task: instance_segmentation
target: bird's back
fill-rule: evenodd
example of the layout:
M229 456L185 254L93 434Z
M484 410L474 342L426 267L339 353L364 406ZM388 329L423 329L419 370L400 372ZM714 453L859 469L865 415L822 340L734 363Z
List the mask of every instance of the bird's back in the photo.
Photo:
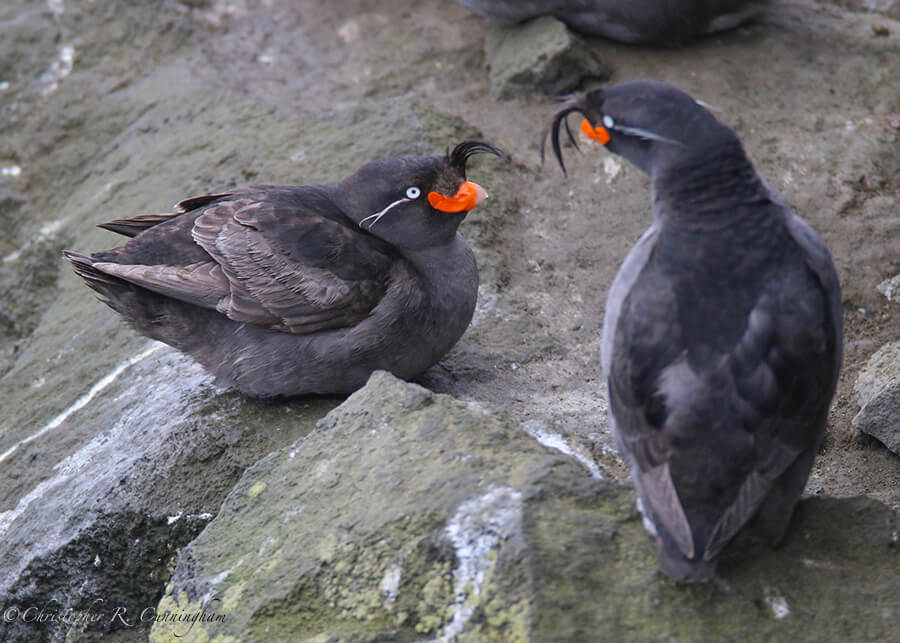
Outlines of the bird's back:
M663 219L642 250L643 262L629 278L632 287L607 305L620 310L616 319L608 319L610 403L617 437L654 521L662 524L661 561L682 576L709 574L709 563L729 541L773 497L789 487L790 507L802 490L809 467L798 473L794 462L809 463L821 442L840 363L840 311L834 310L836 281L830 261L821 275L810 250L826 249L819 239L798 239L791 228L794 215L775 201L715 222L710 219L692 225Z

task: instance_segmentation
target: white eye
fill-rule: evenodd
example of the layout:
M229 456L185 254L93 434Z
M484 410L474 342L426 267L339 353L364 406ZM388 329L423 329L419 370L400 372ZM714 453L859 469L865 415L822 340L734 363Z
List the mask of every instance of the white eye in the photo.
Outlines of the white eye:
M414 186L407 188L406 193L407 198L412 199L417 199L421 194L421 190L417 187Z
M611 116L607 115L604 115L602 119L602 120L604 127L609 128L611 128L615 125L614 120Z

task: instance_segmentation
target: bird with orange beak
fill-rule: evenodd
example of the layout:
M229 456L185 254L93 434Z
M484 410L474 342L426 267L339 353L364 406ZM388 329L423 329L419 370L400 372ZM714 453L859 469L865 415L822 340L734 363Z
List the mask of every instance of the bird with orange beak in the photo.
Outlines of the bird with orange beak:
M656 534L661 569L678 580L702 580L714 577L720 554L743 536L777 544L785 534L823 438L842 359L842 309L838 279L829 251L819 236L761 181L735 133L690 95L660 81L638 80L588 93L556 114L551 126L551 147L562 166L561 130L576 141L566 119L572 113L582 114L582 132L647 173L651 179L653 222L625 258L607 297L602 338L602 361L613 433Z
M301 186L260 185L180 201L174 213L144 215L112 221L99 226L133 238L122 246L88 255L65 251L77 274L139 333L171 345L199 361L223 383L256 397L349 393L363 385L373 370L385 369L402 378L414 378L442 358L464 333L474 313L479 279L474 254L456 230L467 214L487 197L486 190L466 178L467 160L480 152L506 157L500 149L484 141L463 141L445 156L401 156L372 161L338 183Z

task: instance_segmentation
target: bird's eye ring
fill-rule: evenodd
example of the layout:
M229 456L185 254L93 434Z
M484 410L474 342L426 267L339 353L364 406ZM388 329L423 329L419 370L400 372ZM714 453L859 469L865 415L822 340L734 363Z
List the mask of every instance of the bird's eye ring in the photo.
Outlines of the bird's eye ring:
M614 120L611 116L607 115L604 115L602 119L602 120L604 127L609 128L613 128L615 124Z
M407 198L412 199L417 199L421 194L421 190L417 187L414 186L407 188L406 193Z

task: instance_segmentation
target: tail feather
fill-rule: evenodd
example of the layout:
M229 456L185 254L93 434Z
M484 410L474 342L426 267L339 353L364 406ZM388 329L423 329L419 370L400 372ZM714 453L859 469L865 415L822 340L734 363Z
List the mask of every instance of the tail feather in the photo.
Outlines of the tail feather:
M64 258L72 264L74 272L96 293L99 300L118 313L139 332L155 339L161 339L154 330L161 301L153 294L127 281L106 273L95 267L95 260L90 256L68 250L63 250Z
M110 287L114 287L124 283L119 279L107 274L95 268L93 258L70 250L63 250L64 258L68 260L73 266L74 272L83 279L84 279L88 286L101 294Z
M95 267L96 260L92 257L65 249L62 254L72 265L74 270L97 295L101 301L115 311L137 332L143 335L168 344L191 355L210 368L221 360L216 344L204 343L205 338L225 333L230 327L239 325L214 311L209 310L150 291L128 281L106 273Z
M128 218L115 219L98 225L100 228L129 237L134 237L146 230L180 216L185 213L205 206L219 199L231 196L231 193L219 193L185 199L176 204L176 211L171 213L143 214Z

